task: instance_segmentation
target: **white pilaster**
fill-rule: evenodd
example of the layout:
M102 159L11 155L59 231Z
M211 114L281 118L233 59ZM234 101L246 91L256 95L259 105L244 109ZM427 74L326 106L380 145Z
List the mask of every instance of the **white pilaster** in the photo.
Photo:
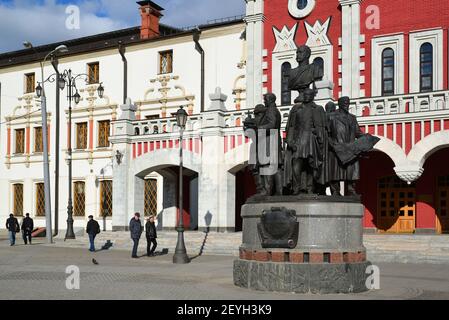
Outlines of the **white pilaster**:
M346 95L352 98L356 98L360 97L360 56L361 52L360 43L360 3L364 0L339 0L342 7L342 95Z
M257 104L262 103L263 99L263 41L264 33L263 29L265 17L264 14L264 0L245 0L246 4L246 15L244 19L246 23L247 55L247 105L248 107L252 107Z

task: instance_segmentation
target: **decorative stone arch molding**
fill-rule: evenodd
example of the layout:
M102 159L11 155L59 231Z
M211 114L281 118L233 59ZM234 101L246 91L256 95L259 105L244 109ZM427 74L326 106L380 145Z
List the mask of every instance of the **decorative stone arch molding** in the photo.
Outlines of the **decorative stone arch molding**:
M189 114L193 114L195 95L189 94L183 85L172 82L177 81L181 78L176 75L162 75L150 80L151 86L144 92L143 99L144 100L136 101L137 109L137 118L140 119L142 112L152 112L158 111L160 116L164 118L173 111L174 112L182 105L187 105L187 110Z
M412 162L417 164L422 167L427 159L434 153L439 150L445 148L449 146L449 131L445 130L447 131L442 131L434 133L426 137L419 142L413 147L408 156L408 160Z
M398 176L403 180L409 183L415 181L421 177L424 171L423 167L426 160L434 153L439 150L449 146L449 131L440 131L432 134L423 139L414 146L408 155L405 163L395 166L395 171Z
M129 169L131 174L134 176L138 175L146 171L157 171L157 170L172 166L179 166L179 151L176 147L176 149L166 149L156 150L150 153L141 156L131 161ZM201 171L201 156L192 152L184 150L183 155L183 167L196 172L199 174Z
M407 157L405 153L401 147L391 140L380 136L377 137L381 139L380 140L375 146L373 150L382 152L389 156L392 161L394 162L395 166L400 166L407 162Z

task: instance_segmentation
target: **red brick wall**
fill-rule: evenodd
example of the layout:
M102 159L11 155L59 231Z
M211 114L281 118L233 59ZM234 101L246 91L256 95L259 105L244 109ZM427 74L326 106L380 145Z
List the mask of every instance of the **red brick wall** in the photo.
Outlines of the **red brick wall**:
M448 67L447 63L448 59L448 34L447 30L449 27L449 1L433 0L420 1L400 0L395 0L393 6L391 0L376 0L374 1L363 1L361 7L361 34L365 34L365 44L362 44L366 51L366 55L360 60L365 62L366 66L365 70L361 74L366 76L366 81L362 88L366 90L366 96L371 96L371 81L370 77L371 65L371 39L375 36L399 33L404 33L405 77L404 81L405 85L405 93L409 92L408 78L409 62L408 56L409 48L408 36L410 32L425 29L429 29L442 27L444 31L443 37L444 43L444 53L443 57L444 63L443 89L448 89ZM366 20L372 13L366 14L367 8L371 5L377 5L380 10L380 30L369 30L366 26Z

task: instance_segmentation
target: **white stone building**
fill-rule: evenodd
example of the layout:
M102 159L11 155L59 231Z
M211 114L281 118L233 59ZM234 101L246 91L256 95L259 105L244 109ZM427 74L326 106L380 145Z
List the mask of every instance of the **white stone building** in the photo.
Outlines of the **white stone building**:
M181 30L158 23L163 9L151 1L140 1L138 9L142 17L142 26L8 53L0 55L1 117L0 140L0 221L6 220L10 212L20 217L29 212L36 226L45 226L43 183L42 128L40 102L34 89L41 80L39 63L45 55L62 43L69 47L69 52L57 56L59 73L69 69L75 74L88 74L75 81L81 100L77 106L72 101L73 197L75 229L83 228L90 213L101 220L105 213L109 215L106 219L107 228L121 229L127 226L130 218L135 211L160 214L159 223L165 228L175 228L174 213L176 185L173 180L179 159L172 115L182 104L190 114L188 127L196 130L207 127L198 114L210 106L209 94L219 88L227 96L226 109L232 111L245 107L245 58L244 21L238 18L201 26L194 30ZM68 192L67 139L69 127L67 89L60 93L60 130L56 133L56 84L50 76L55 73L49 58L44 67L44 79L51 78L44 84L47 98L53 221L58 217L60 230L66 229ZM189 228L196 229L201 222L197 215L204 209L198 199L198 188L205 188L202 179L201 159L194 164L186 163L188 183L186 212L190 215ZM137 109L133 114L137 122L124 124L120 106L124 101L124 63L118 49L121 43L127 63L126 96L131 99ZM209 143L220 145L211 137L205 137L201 140L187 130L186 135L188 147L193 143L192 159L200 157L199 152ZM60 137L59 210L55 214L55 157L56 136ZM212 213L217 226L232 226L233 222L219 216L215 210L223 205L217 202ZM131 142L146 141L147 146L138 145L137 153L143 155L133 162ZM131 130L134 137L122 139L120 135L124 129ZM114 156L118 149L125 154L119 166ZM105 90L103 100L98 97L97 88L101 83ZM130 181L131 173L143 179L132 185ZM204 88L202 84L202 56L200 46L204 52ZM130 172L128 177L121 179L123 167ZM212 201L217 196L210 193L206 196ZM213 151L208 161L220 153ZM213 135L215 129L203 129ZM199 44L196 49L195 36Z

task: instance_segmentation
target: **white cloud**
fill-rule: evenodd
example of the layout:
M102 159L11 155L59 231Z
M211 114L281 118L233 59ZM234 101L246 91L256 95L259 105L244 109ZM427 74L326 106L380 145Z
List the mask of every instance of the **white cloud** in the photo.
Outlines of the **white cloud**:
M81 37L140 25L140 15L135 1L121 0L81 0L72 2L80 7L80 30L70 30L66 28L66 7L70 4L61 4L53 0L44 0L39 3L26 0L14 0L7 5L0 2L0 52L22 49L22 42L27 39L35 45L39 45ZM209 20L244 14L244 0L156 0L155 2L165 8L162 23L180 27L205 23Z

